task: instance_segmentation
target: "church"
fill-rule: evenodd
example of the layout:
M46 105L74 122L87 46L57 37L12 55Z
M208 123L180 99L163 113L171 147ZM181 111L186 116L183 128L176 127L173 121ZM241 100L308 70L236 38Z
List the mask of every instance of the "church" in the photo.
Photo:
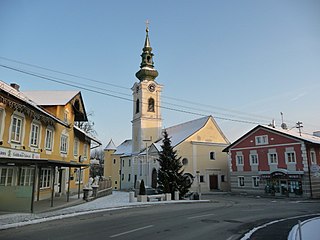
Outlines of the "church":
M104 150L105 155L104 164L105 167L104 174L106 178L111 178L112 184L114 190L129 190L135 188L137 181L144 180L146 187L157 188L157 172L159 168L158 157L161 150L163 130L167 130L173 149L177 151L177 156L180 157L184 168L184 173L193 183L190 190L195 191L207 192L216 190L225 191L229 191L229 186L228 155L221 150L227 147L230 143L212 116L207 116L187 122L182 123L165 129L162 128L161 105L161 93L163 86L156 81L158 73L154 66L152 49L150 44L148 27L147 26L145 40L141 55L142 59L139 70L136 74L138 81L134 83L132 88L133 101L132 130L132 139L125 140L119 146L115 146L112 140L108 143Z

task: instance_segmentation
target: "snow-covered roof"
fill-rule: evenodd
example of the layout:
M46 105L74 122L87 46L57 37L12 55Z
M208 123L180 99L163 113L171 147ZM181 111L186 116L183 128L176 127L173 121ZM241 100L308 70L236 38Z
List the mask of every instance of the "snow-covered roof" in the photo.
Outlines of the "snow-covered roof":
M111 139L109 143L107 145L104 150L116 150L117 149L112 139Z
M305 133L301 133L301 136L300 133L295 129L282 129L282 128L265 125L258 125L239 138L234 142L222 151L227 152L231 148L237 144L243 139L249 135L253 132L260 128L262 128L266 129L270 131L276 132L283 135L290 137L292 137L299 140L314 144L319 144L320 146L320 137L310 134Z
M171 146L174 147L176 146L182 142L196 132L202 128L207 122L210 118L212 116L208 116L190 121L170 127L166 129L164 130L166 130L171 141ZM157 151L161 151L162 139L161 139L155 143L154 142L154 146L159 150Z
M132 140L130 139L128 140L126 140L122 143L116 148L116 152L113 154L122 155L131 155L132 151Z
M44 106L60 105L61 106L65 105L75 97L79 92L80 91L24 91L23 93L39 105Z
M67 125L65 123L48 112L43 109L42 107L38 106L38 104L27 96L27 95L22 92L19 91L14 88L6 83L0 80L0 89L15 97L24 102L30 106L31 106L48 117L59 123L63 125Z
M270 126L262 126L264 127L274 131L288 135L299 139L305 141L316 144L320 144L320 137L312 135L313 134L301 133L301 134L295 129L291 129L287 130L280 128L278 128Z

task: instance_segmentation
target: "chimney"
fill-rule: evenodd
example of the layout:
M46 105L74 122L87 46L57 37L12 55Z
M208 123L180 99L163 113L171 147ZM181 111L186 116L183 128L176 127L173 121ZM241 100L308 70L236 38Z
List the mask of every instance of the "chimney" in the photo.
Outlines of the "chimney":
M314 133L313 131L313 136L320 137L320 131L315 131Z
M11 83L10 86L16 90L19 91L20 87L19 85L15 83Z

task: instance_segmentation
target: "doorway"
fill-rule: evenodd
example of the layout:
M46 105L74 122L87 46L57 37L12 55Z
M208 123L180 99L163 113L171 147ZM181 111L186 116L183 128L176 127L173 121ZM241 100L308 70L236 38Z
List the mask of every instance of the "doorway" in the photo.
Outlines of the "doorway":
M210 190L217 190L218 188L218 176L216 175L209 175L209 178Z

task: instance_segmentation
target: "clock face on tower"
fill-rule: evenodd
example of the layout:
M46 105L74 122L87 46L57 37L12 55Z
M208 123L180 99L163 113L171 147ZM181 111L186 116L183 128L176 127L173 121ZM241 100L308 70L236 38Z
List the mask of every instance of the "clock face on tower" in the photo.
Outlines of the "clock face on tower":
M150 92L154 92L156 87L154 83L150 83L152 84L149 84L148 88Z

